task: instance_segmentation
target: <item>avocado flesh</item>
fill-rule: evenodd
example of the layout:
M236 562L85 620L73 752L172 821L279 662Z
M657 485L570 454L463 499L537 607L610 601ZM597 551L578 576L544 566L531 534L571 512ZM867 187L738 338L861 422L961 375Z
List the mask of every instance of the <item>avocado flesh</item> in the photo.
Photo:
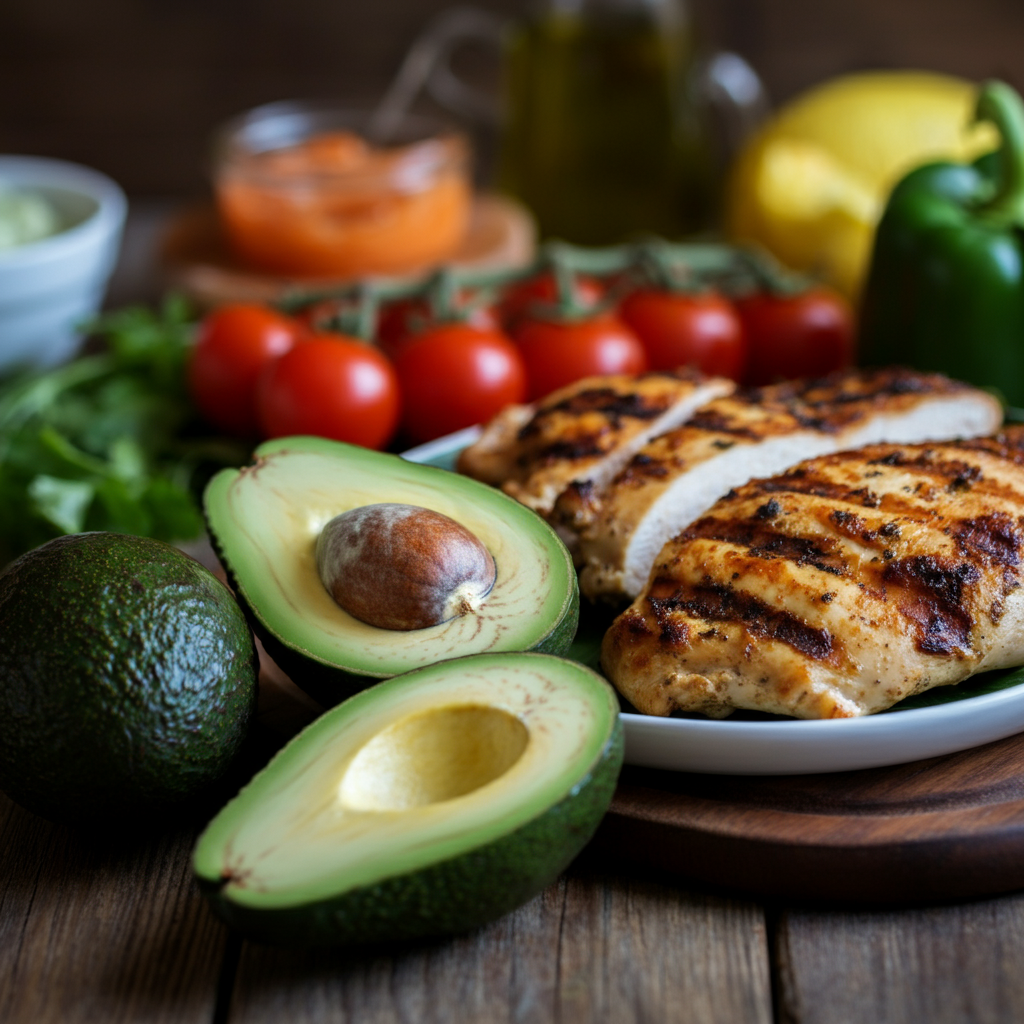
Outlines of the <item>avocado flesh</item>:
M550 883L592 835L610 800L622 761L622 735L615 695L602 677L575 663L540 654L482 655L431 666L367 689L318 719L293 741L217 816L199 840L194 857L195 872L216 909L228 922L258 939L291 944L375 942L462 930L509 911Z
M370 450L317 438L274 439L256 449L253 466L220 472L207 487L203 502L211 537L254 628L272 656L295 681L327 705L372 683L440 660L487 651L540 651L562 655L572 643L578 616L578 592L571 557L557 536L538 516L500 492L465 477ZM323 527L338 514L381 501L417 505L445 514L466 526L489 549L497 568L496 583L478 611L429 628L406 631L381 629L355 619L336 603L319 578L315 558L316 541Z

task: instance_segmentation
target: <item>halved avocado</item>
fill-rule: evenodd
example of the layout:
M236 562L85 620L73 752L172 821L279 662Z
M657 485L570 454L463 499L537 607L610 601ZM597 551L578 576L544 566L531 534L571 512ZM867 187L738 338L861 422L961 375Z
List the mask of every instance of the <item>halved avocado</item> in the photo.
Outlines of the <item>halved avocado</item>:
M562 655L569 649L577 626L579 597L571 556L551 528L534 513L497 490L451 472L413 463L395 456L319 438L293 437L269 441L255 450L253 464L240 470L224 470L211 480L203 499L210 536L254 629L273 658L301 686L327 706L375 682L434 662L475 653L532 650ZM424 507L451 517L481 540L494 559L497 571L494 586L478 610L431 627L406 631L379 628L355 619L335 602L318 575L314 551L320 531L334 517L355 508L387 501Z
M546 654L474 655L418 670L368 689L317 719L291 742L217 816L199 839L194 856L194 872L217 913L233 926L259 941L293 945L348 944L401 940L465 930L512 910L548 885L588 841L609 804L623 759L623 741L617 700L606 680L579 664Z

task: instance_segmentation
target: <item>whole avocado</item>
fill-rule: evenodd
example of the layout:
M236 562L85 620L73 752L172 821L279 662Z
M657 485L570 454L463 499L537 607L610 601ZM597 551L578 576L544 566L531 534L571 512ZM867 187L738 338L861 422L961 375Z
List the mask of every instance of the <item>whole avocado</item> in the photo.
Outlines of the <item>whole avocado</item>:
M58 822L88 822L126 813L146 813L185 800L222 775L242 743L255 705L258 663L252 635L230 591L208 569L168 544L135 536L99 532L60 537L19 557L0 574L0 788L24 807Z

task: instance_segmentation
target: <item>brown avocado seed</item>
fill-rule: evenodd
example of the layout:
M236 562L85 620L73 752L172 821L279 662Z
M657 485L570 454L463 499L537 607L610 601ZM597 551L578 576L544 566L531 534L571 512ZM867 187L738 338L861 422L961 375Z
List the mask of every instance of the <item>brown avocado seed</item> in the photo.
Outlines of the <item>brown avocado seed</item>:
M316 564L321 581L337 603L353 617L379 628L408 631L436 625L476 609L494 586L496 575L494 559L478 538L461 524L438 512L412 505L382 502L355 508L330 520L319 535L316 546Z

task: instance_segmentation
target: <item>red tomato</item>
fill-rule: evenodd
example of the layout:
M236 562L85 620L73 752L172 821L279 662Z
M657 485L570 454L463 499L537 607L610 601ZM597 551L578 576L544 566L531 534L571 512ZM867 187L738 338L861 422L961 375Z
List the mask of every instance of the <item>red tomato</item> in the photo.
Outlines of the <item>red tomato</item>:
M397 425L399 410L398 385L392 366L382 354L371 346L339 334L318 334L311 337L268 366L260 378L257 395L260 424L266 437L274 437L295 434L311 434L373 448L382 448L388 443Z
M401 388L404 429L413 441L423 442L491 418L507 404L524 401L526 390L526 373L518 350L507 337L498 332L481 330L465 324L447 324L429 330L410 340L396 356L395 367Z
M707 374L724 376L738 381L742 376L746 359L746 344L742 323L734 306L719 293L712 291L696 294L684 294L652 289L641 289L630 294L621 305L619 312L622 319L638 336L645 350L650 370L667 370L686 365L692 366Z
M642 345L634 333L620 320L609 313L587 319L557 322L530 318L522 322L516 334L516 339L526 367L530 399L539 398L563 386L585 377L599 374L640 373L647 369L647 360Z
M514 331L522 319L540 311L554 307L558 299L556 279L551 271L546 271L510 287L502 297L498 305L498 312L506 330ZM604 295L604 286L594 278L576 275L574 279L574 299L580 306L587 308L595 306Z
M432 321L429 303L424 298L400 300L387 304L382 310L378 320L376 338L384 352L393 360L405 342L428 329L441 325ZM491 306L479 305L472 308L465 320L459 321L484 331L500 331L498 316Z
M828 289L818 287L793 295L759 292L737 301L737 307L746 332L749 351L745 384L762 385L776 380L820 376L852 365L854 353L853 313L845 299Z
M256 389L259 376L267 364L291 349L304 332L299 323L267 307L247 304L233 304L221 307L206 317L201 324L188 369L188 382L191 396L206 419L221 430L242 436L254 436L258 430L256 403Z

